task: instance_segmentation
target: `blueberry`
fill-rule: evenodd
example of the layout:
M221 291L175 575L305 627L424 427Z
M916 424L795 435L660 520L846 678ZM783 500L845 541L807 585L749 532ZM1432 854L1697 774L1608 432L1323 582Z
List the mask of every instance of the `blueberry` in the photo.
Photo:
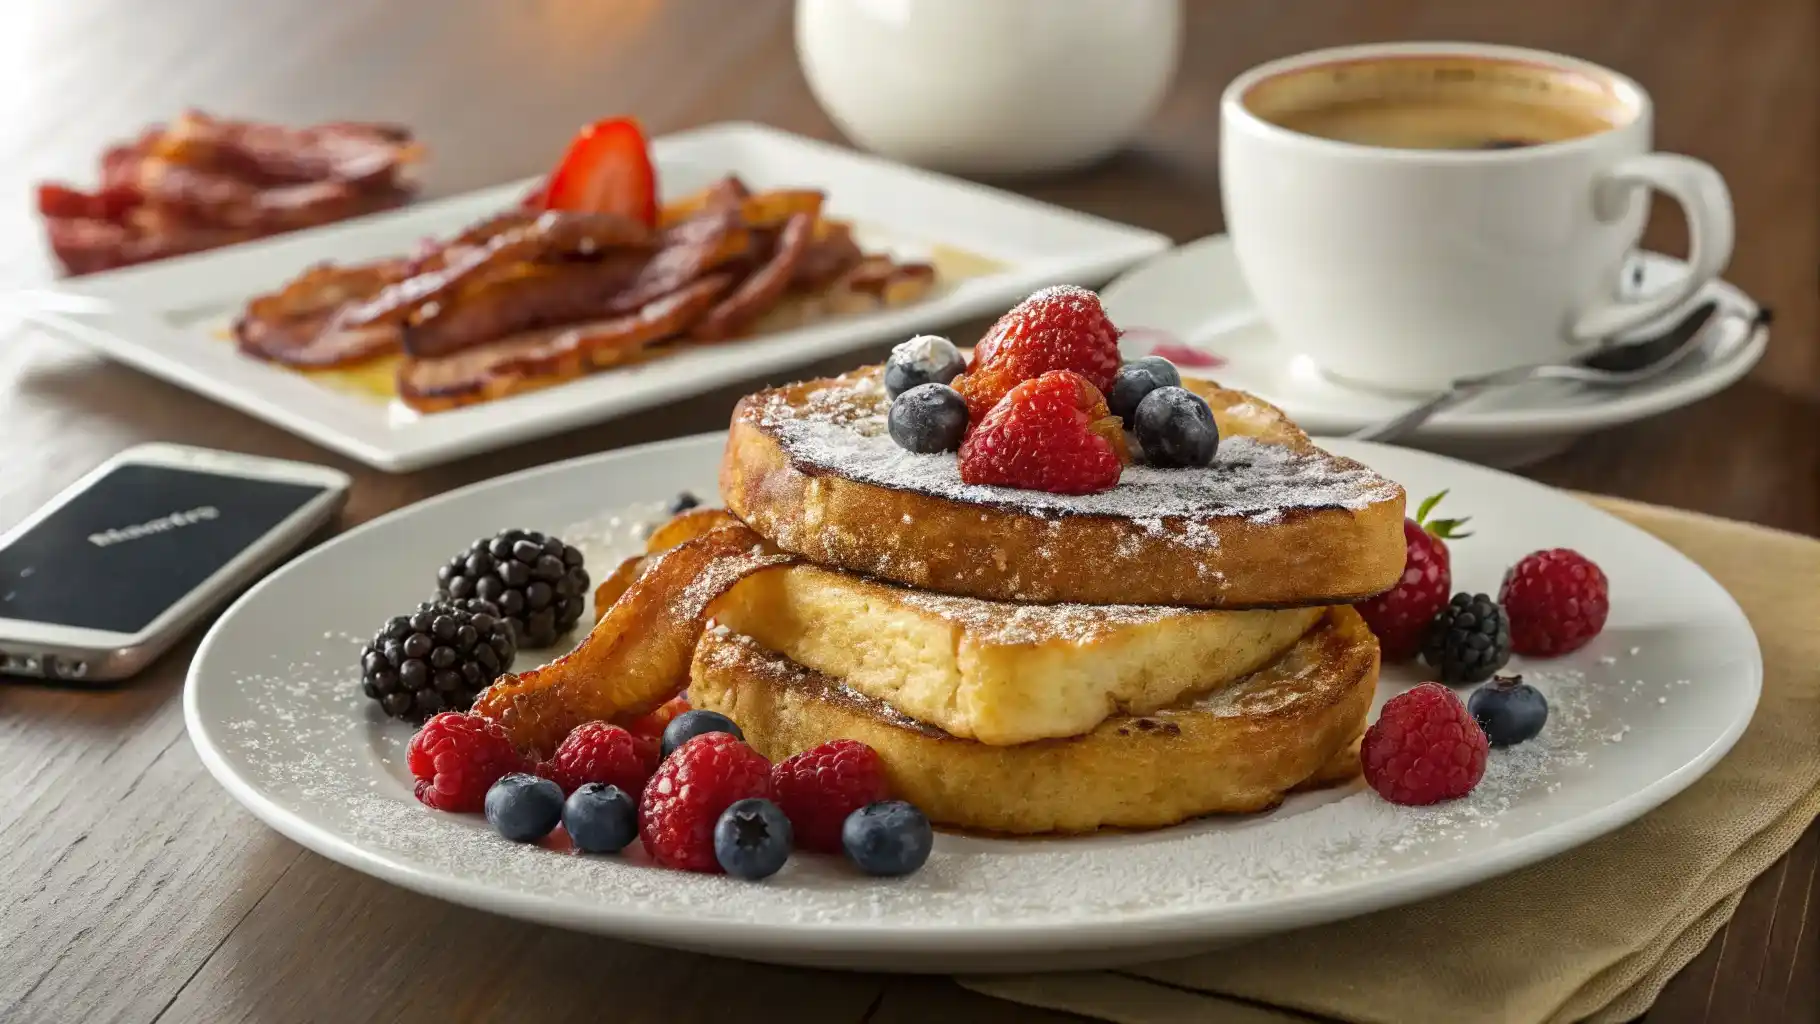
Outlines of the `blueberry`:
M1508 747L1528 741L1540 733L1548 717L1548 705L1545 697L1535 688L1521 681L1521 676L1499 676L1474 691L1468 701L1468 711L1479 724L1493 747Z
M920 385L903 393L891 405L887 422L889 433L898 445L910 451L925 454L957 450L965 434L968 421L968 409L965 401L955 389L943 383L929 383Z
M965 363L960 351L948 339L931 335L919 335L894 347L885 363L884 382L887 397L893 399L917 386L930 383L948 384L965 370Z
M1136 410L1142 399L1159 387L1181 385L1181 376L1174 364L1159 356L1148 356L1122 364L1107 395L1109 410L1128 424L1132 423Z
M667 512L673 516L679 515L686 511L698 507L701 503L699 498L689 491L681 491L666 506Z
M762 879L776 873L788 859L793 845L793 831L789 820L772 801L760 798L750 798L735 802L724 811L717 821L713 833L715 856L720 865L729 875L748 880Z
M662 735L661 755L666 758L676 749L697 736L716 732L729 733L743 741L743 733L733 721L723 714L705 710L692 710L679 715L668 723Z
M562 809L562 822L574 846L584 853L617 853L638 837L637 811L634 799L617 786L591 782L581 786L569 796Z
M487 821L500 835L517 842L532 842L550 833L562 818L564 801L561 789L555 782L525 773L511 773L503 777L488 790L484 802L484 810Z
M879 876L900 876L916 872L927 859L933 846L933 832L930 822L918 808L904 801L885 801L868 805L852 812L843 823L841 839L846 855L864 873Z
M1178 386L1166 385L1153 390L1138 403L1133 423L1133 428L1146 459L1151 465L1169 468L1204 467L1212 462L1218 448L1219 432L1208 404L1198 396Z

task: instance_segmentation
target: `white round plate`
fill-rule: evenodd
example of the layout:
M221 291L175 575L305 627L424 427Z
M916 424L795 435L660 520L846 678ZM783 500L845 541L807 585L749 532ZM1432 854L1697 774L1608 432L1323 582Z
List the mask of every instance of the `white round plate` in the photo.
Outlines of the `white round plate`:
M1220 234L1189 243L1128 272L1102 290L1102 300L1112 320L1127 329L1126 358L1149 354L1155 343L1173 341L1218 360L1216 364L1183 369L1256 394L1284 409L1303 428L1314 434L1344 434L1380 422L1409 408L1417 398L1343 385L1325 376L1310 358L1290 350L1259 318L1228 237ZM1564 439L1672 410L1722 390L1744 375L1760 358L1767 343L1768 330L1749 330L1746 325L1757 306L1729 283L1714 282L1695 301L1712 300L1743 315L1721 317L1704 349L1681 366L1633 388L1609 390L1543 382L1494 390L1438 415L1412 435L1415 446L1459 448L1459 442ZM1639 290L1647 294L1685 271L1683 262L1659 254L1639 253L1644 273Z
M357 650L376 627L429 594L441 561L476 538L510 526L557 531L583 547L597 576L631 537L631 527L681 488L712 495L723 436L707 435L558 464L475 485L391 514L322 545L262 582L223 615L197 652L185 693L186 724L204 763L233 796L281 833L338 862L417 891L512 916L634 940L744 958L835 967L944 972L1079 968L1140 961L1409 902L1505 872L1576 845L1636 818L1693 782L1730 748L1751 717L1762 681L1758 643L1739 607L1704 571L1649 535L1557 492L1509 475L1406 449L1342 442L1334 450L1366 461L1420 495L1451 488L1444 510L1473 517L1476 535L1452 544L1456 587L1494 591L1506 566L1535 548L1569 544L1597 560L1612 578L1612 614L1605 632L1588 648L1552 663L1513 664L1551 698L1551 721L1536 742L1492 754L1486 778L1469 798L1422 810L1391 806L1359 784L1293 798L1270 814L1197 821L1159 832L1027 841L942 834L922 872L893 882L863 878L837 859L802 854L763 884L668 871L631 856L591 857L497 838L479 817L436 813L415 802L404 754L411 727L386 719L358 690ZM1401 669L1386 672L1380 699L1417 681Z

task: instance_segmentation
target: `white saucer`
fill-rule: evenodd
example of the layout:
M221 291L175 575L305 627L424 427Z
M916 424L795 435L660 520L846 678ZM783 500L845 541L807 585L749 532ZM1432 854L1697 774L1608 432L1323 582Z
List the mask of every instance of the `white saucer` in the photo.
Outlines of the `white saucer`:
M1228 236L1214 235L1182 246L1124 274L1101 291L1109 316L1128 331L1124 346L1127 359L1147 354L1163 337L1221 361L1217 364L1183 369L1256 394L1276 404L1312 434L1343 435L1381 421L1407 409L1418 399L1345 385L1326 377L1309 357L1296 353L1274 335L1255 309ZM1738 311L1708 328L1713 340L1684 364L1655 379L1627 390L1604 390L1557 383L1537 383L1491 391L1437 416L1412 435L1407 444L1500 465L1514 465L1560 451L1579 435L1663 413L1717 393L1743 376L1760 358L1767 343L1768 330L1751 331L1747 323L1758 307L1748 296L1725 282L1714 282L1694 301L1718 301L1722 311ZM1683 262L1655 253L1639 253L1645 293L1683 273Z
M834 858L800 854L764 884L659 869L635 847L627 857L588 857L496 837L478 816L432 812L415 801L404 754L412 727L385 718L359 690L359 647L384 620L429 595L437 566L474 538L511 526L555 531L583 549L597 577L636 540L634 528L680 489L713 495L724 433L588 457L474 485L388 515L316 548L256 586L223 615L197 651L185 689L185 723L203 762L229 793L270 826L330 859L421 893L528 920L722 955L830 967L939 972L1087 968L1150 960L1419 900L1545 858L1627 823L1687 787L1727 751L1751 718L1762 680L1756 636L1735 602L1699 567L1649 534L1552 489L1509 475L1408 449L1341 441L1331 445L1423 495L1448 487L1452 512L1472 516L1476 534L1453 545L1454 578L1461 588L1493 591L1505 568L1533 549L1570 543L1599 562L1611 578L1611 619L1593 644L1563 659L1511 663L1551 699L1550 722L1536 741L1492 753L1485 779L1469 798L1428 808L1396 808L1358 784L1293 796L1272 813L1197 821L1157 832L1025 841L942 834L921 873L894 881L864 878ZM1421 678L1405 665L1384 671L1380 700ZM522 652L516 667L528 668L557 651Z

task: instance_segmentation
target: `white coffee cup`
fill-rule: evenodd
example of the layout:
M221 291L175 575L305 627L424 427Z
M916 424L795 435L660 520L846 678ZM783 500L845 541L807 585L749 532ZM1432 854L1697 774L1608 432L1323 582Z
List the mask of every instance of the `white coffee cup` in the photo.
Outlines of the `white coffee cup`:
M1575 358L1612 336L1671 313L1723 270L1733 247L1733 218L1728 189L1712 166L1685 156L1651 152L1652 108L1646 92L1632 80L1590 63L1545 52L1477 44L1421 43L1369 45L1316 51L1267 64L1239 76L1224 92L1221 107L1221 175L1225 217L1244 276L1264 317L1281 339L1339 379L1393 389L1430 389L1471 374ZM1642 298L1619 299L1619 276L1645 225L1649 188L1663 192L1684 207L1690 238L1688 272L1673 285ZM1502 139L1512 124L1524 128L1516 148L1446 148Z

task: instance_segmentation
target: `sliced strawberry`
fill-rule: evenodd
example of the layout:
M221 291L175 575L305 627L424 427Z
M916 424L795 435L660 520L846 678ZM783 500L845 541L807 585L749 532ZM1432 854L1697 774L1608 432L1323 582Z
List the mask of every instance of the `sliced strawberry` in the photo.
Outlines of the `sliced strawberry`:
M657 217L656 175L651 163L647 143L639 124L632 118L609 118L586 126L575 136L563 158L551 176L543 197L544 209L617 214L655 226Z

